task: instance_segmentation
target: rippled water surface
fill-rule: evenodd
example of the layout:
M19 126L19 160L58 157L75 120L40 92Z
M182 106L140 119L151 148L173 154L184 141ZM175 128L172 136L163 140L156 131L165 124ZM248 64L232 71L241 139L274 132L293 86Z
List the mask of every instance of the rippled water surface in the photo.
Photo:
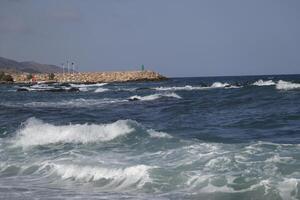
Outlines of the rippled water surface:
M212 199L300 199L300 76L287 76L181 78L158 82L129 83L52 85L42 84L32 86L26 85L0 85L0 199L31 199L35 198L48 199Z

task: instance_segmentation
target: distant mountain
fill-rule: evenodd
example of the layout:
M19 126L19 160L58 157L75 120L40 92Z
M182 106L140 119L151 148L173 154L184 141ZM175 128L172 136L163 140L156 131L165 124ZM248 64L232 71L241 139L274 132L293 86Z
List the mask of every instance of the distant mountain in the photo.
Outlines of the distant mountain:
M42 64L35 62L31 61L19 62L14 60L1 57L0 58L0 71L11 73L19 72L19 73L23 72L32 73L51 73L62 72L62 68L55 65Z

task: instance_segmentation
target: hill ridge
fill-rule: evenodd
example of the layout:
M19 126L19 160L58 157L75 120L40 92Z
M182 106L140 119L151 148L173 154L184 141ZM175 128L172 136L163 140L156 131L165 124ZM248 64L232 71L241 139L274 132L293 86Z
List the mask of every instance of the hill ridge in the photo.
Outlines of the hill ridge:
M22 61L20 62L12 59L6 58L0 56L0 71L8 73L55 73L62 72L62 68L58 66L49 64L42 64L35 61Z

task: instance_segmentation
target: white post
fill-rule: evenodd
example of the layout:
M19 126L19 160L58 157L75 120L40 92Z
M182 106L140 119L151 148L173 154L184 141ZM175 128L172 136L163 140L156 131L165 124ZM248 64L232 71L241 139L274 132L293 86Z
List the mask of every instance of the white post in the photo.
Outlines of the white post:
M67 61L67 68L69 74L69 61Z

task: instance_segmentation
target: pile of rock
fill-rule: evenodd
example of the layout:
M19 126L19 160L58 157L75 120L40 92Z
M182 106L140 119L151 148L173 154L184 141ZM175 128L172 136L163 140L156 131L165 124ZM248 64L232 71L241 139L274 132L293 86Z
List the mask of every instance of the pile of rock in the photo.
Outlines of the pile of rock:
M139 81L154 81L163 80L167 78L158 73L151 71L126 71L124 72L87 72L65 73L55 73L50 80L49 74L33 74L29 80L28 78L28 74L16 74L12 75L15 82L25 82L35 81L58 82L66 82L87 83L110 82L116 82Z

